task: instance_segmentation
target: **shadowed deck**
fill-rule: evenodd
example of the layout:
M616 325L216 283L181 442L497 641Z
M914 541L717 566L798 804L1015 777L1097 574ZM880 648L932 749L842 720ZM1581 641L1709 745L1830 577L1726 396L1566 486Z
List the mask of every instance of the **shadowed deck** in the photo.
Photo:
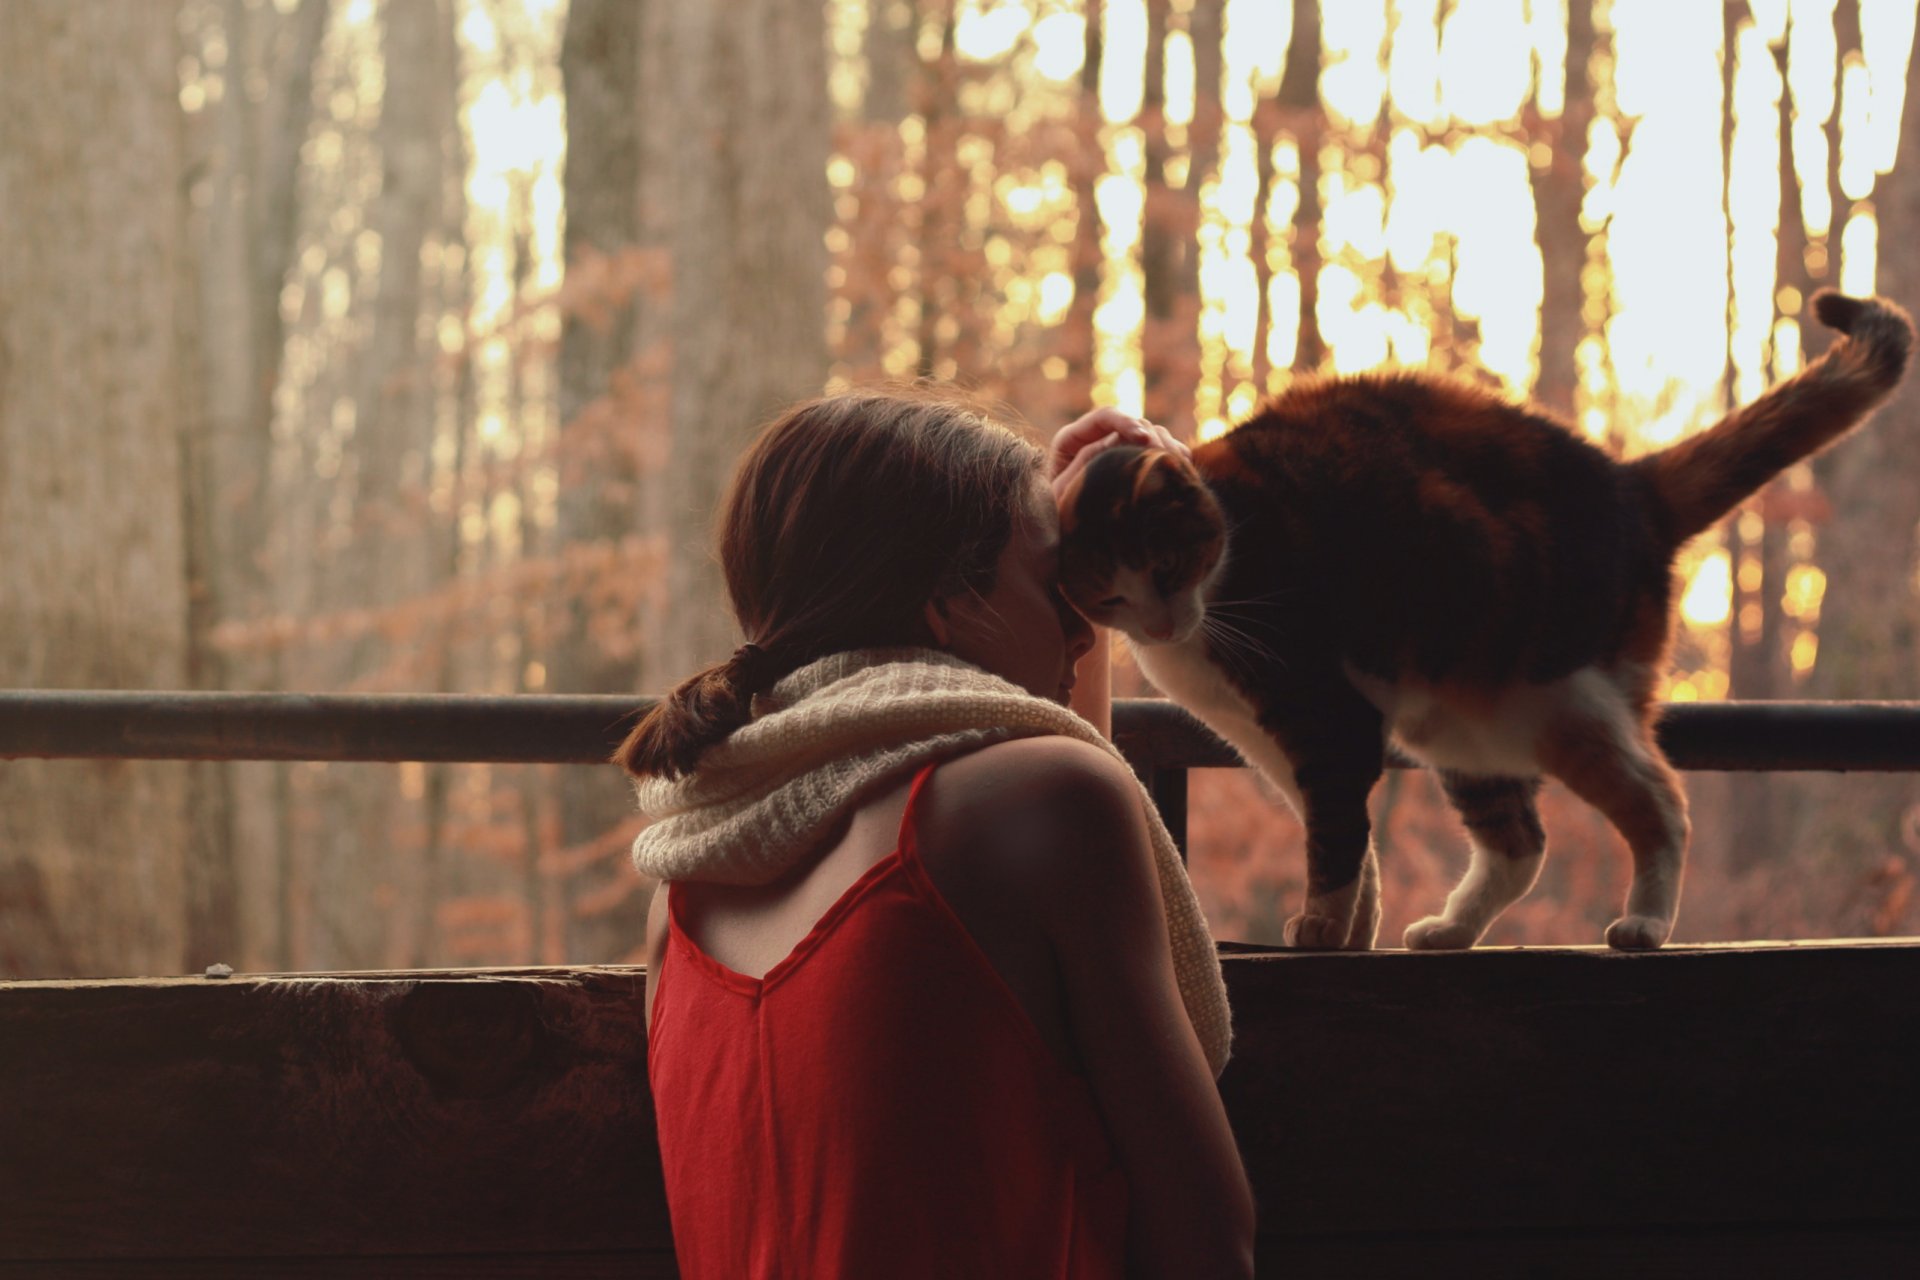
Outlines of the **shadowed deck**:
M1888 1274L1920 1259L1920 997L1920 940L1877 943L1688 947L1635 956L1591 948L1490 950L1463 954L1304 954L1229 948L1225 963L1240 1039L1222 1085L1260 1202L1262 1274L1680 1274ZM674 1273L647 1091L638 968L0 983L0 1276L648 1276Z

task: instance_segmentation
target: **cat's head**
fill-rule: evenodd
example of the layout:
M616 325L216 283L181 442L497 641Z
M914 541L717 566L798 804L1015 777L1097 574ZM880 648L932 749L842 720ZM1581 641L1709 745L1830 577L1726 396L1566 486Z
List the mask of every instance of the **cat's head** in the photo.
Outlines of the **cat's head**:
M1102 451L1059 498L1061 587L1073 605L1092 621L1121 630L1136 644L1151 645L1185 641L1203 622L1205 593L1225 561L1226 525L1221 508L1189 460L1161 449L1117 444Z

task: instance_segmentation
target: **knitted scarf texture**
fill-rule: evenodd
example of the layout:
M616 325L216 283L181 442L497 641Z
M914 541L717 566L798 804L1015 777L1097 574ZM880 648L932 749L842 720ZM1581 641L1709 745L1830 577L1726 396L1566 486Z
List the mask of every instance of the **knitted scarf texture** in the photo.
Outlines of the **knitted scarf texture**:
M835 654L795 671L753 700L753 720L704 753L695 772L678 779L644 778L635 782L639 809L650 822L633 844L634 865L652 879L748 884L770 883L817 851L823 838L863 803L930 761L948 759L992 743L1030 736L1060 735L1096 745L1120 760L1117 749L1080 716L948 654L926 649L876 649ZM1210 1066L1218 1076L1231 1048L1230 1015L1216 947L1171 837L1143 787L1139 791L1150 834L1179 992Z

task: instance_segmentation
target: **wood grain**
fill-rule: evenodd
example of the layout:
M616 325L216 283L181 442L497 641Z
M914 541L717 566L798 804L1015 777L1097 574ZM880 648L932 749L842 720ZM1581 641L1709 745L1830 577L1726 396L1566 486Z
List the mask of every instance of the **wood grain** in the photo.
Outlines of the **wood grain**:
M1306 954L1224 949L1239 1038L1222 1087L1261 1205L1261 1269L1306 1274L1594 1274L1869 1273L1915 1259L1920 1242L1915 1153L1920 1151L1920 942L1681 948L1637 956L1590 948L1435 954ZM645 1075L640 969L592 968L0 984L0 1280L21 1276L596 1276L671 1274L670 1244Z

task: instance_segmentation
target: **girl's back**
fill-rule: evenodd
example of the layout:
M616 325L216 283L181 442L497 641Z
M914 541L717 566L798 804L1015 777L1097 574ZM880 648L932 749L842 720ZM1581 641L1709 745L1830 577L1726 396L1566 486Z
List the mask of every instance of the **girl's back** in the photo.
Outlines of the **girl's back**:
M991 1274L1082 1276L1119 1274L1124 1254L1126 1185L1085 1080L1068 1068L1050 959L1036 932L989 890L995 860L941 849L930 765L911 784L866 806L828 853L789 881L758 888L687 884L674 888L651 1014L650 1066L680 1265L687 1276Z

